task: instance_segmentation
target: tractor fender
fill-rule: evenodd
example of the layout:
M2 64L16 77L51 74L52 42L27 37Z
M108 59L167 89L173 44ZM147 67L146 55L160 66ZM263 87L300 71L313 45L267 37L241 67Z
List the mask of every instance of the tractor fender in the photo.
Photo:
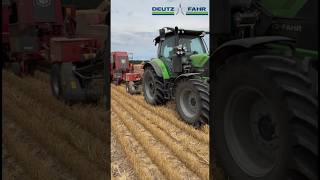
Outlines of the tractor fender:
M294 43L295 41L294 39L282 36L259 36L261 37L256 37L240 39L232 40L225 43L220 46L210 55L210 59L212 59L214 70L215 70L225 63L225 60L229 57L242 52L247 51L251 49L265 44L274 43L285 43L289 45L291 44L289 43Z
M175 77L175 82L177 82L181 80L182 79L191 77L199 75L200 77L201 73L187 73L179 75L176 79Z
M157 59L152 59L151 61L144 64L143 69L146 69L148 67L152 67L156 73L157 75L158 76L163 78L164 79L169 79L170 77L169 73L165 65L162 61L163 60Z
M144 70L148 67L152 67L155 71L157 75L157 76L162 77L162 73L160 68L156 63L151 61L152 62L148 62L144 64L143 68Z

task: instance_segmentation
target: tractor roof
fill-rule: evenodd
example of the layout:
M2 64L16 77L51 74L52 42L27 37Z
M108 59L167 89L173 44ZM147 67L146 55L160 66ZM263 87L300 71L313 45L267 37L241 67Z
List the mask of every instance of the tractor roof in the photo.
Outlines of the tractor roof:
M184 35L199 36L204 34L202 33L208 33L205 31L189 30L179 29L178 34L180 35ZM173 31L170 31L166 32L165 36L167 37L175 35L174 34L174 32ZM158 36L154 39L155 43L156 44L160 42L160 36Z

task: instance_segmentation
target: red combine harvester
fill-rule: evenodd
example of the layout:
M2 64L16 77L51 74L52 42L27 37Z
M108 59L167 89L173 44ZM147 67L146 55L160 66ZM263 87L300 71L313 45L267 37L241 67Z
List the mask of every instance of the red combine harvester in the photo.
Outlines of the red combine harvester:
M97 87L93 85L97 79L103 79L103 64L106 59L105 54L105 41L108 27L105 23L106 13L98 9L86 10L76 10L76 7L72 5L62 6L61 1L57 0L44 1L40 0L12 0L6 3L2 2L3 18L3 32L2 34L3 46L4 53L8 58L14 73L18 75L28 74L33 72L36 65L46 64L51 66L51 84L53 95L59 99L67 102L84 101L97 101L100 94Z
M111 64L110 62L111 68L111 80L114 84L118 85L122 83L120 82L123 82L125 78L125 73L129 73L131 69L128 56L128 53L126 52L116 51L118 52L112 52L111 55Z
M8 40L6 52L9 58L13 72L18 75L25 73L33 73L35 62L48 58L46 53L49 49L49 42L51 37L62 36L63 32L63 20L61 8L55 8L57 7L61 7L61 1L50 1L50 3L43 3L42 1L24 0L11 0L11 2L8 1L8 9L7 6L2 6L3 10L11 10L3 15L3 19L9 19L8 28Z
M126 88L127 92L131 94L135 94L141 92L141 89L137 82L140 82L143 72L143 66L141 65L136 65L129 63L128 53L126 52L122 52L118 51L120 52L112 52L111 63L111 81L115 83L113 84L119 85L123 82L127 83L126 84Z

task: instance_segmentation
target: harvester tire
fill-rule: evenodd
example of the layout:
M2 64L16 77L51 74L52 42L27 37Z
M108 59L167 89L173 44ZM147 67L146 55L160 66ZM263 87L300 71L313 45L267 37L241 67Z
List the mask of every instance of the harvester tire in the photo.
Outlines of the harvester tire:
M128 81L126 83L126 92L130 94L131 95L133 95L132 88L131 86L130 88L130 85Z
M182 119L186 122L194 126L199 127L203 125L208 122L209 118L209 84L206 82L201 81L203 80L193 79L185 79L180 81L179 80L176 90L176 106L179 114Z
M73 71L74 65L71 63L64 63L62 64L61 65L61 82L63 90L62 99L65 103L71 105L77 103L96 103L98 98L98 96L94 91L93 87L91 86L90 82L86 82L86 83L82 82L80 78L75 75Z
M61 79L61 65L59 64L53 64L51 68L51 74L50 72L51 78L50 76L51 88L52 92L54 97L58 99L61 99L63 88L62 90Z
M126 85L126 92L130 94L130 95L139 94L141 93L140 86L141 85L136 85L135 82L131 81L128 82L127 80Z
M164 88L164 84L162 78L158 76L152 67L147 67L149 68L146 68L144 73L143 76L143 85L144 97L147 103L154 105L162 105L166 103L167 101L164 96L165 95Z
M18 76L22 76L22 70L21 66L19 62L12 62L11 65L11 69L14 74Z
M251 52L232 57L216 71L214 85L214 125L212 130L213 144L216 164L224 169L226 175L232 180L244 179L249 180L314 180L318 179L317 163L318 155L318 73L318 69L313 61L295 59L295 58L256 52Z

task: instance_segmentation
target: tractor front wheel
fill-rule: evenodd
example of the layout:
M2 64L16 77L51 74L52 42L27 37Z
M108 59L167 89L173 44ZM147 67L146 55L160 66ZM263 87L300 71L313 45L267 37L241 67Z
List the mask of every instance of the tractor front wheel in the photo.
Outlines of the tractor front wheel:
M165 94L164 89L164 84L162 78L158 77L156 73L153 68L149 67L145 70L145 71L143 75L143 85L144 97L147 103L154 105L158 105L165 104L167 100L164 97Z
M317 162L318 156L318 143L317 139L318 129L318 91L317 70L306 61L275 55L266 55L255 52L238 55L232 58L216 71L216 79L214 83L214 124L212 132L214 152L218 166L222 166L229 179L264 180L272 179L277 180L287 179L296 180L318 180Z
M206 123L208 123L209 115L209 87L208 83L202 81L202 80L193 79L189 79L187 80L183 80L178 83L176 90L176 104L178 112L183 120L192 125L198 127Z

